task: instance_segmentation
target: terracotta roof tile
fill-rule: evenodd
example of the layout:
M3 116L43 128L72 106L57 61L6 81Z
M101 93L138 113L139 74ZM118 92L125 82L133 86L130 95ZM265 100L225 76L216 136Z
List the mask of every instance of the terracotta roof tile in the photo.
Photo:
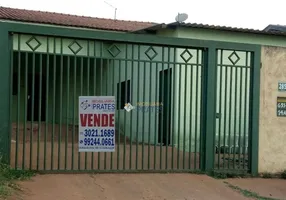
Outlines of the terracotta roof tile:
M147 28L155 25L157 23L132 21L116 20L109 19L88 17L82 16L64 14L48 12L27 10L23 9L19 9L3 7L0 7L0 19L1 19L26 22L35 23L50 24L57 25L78 27L95 29L106 30L129 32Z

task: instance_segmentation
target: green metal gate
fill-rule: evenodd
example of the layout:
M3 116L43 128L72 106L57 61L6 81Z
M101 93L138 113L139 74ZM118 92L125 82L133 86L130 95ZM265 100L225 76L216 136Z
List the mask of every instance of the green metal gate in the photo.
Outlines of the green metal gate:
M210 170L220 167L221 158L216 159L218 150L227 145L236 144L236 139L229 139L221 145L221 134L235 130L237 116L241 116L239 119L249 119L244 125L249 132L242 132L245 141L246 135L251 139L248 145L252 148L243 155L250 154L251 160L246 168L255 174L257 156L250 153L256 151L258 128L258 111L254 104L259 100L249 93L258 84L256 57L260 56L258 46L220 43L172 38L172 39L153 36L95 32L76 30L72 32L62 29L38 26L37 29L30 29L35 25L13 25L5 23L1 44L9 46L9 51L0 54L3 59L2 68L10 66L10 71L1 70L9 74L10 94L8 101L2 100L1 105L10 105L11 110L6 110L10 118L11 132L6 140L4 136L0 142L8 142L10 146L2 148L3 158L8 158L12 167L23 169L33 169L43 171L80 171L135 172L139 171L158 172L168 171L175 172L202 170ZM117 101L116 106L116 151L111 153L104 152L78 153L78 96L115 96ZM239 70L229 75L225 71L228 66L220 63L218 52L226 49L247 51L251 57L249 71ZM232 103L221 100L221 93L228 98L237 100L240 96L235 92L228 93L225 84L230 78L240 76L236 80L246 80L245 89L235 81L229 88L248 93L241 99L247 99L239 109L236 102L229 112L220 108L229 107ZM123 108L129 102L134 108L129 112ZM239 114L240 109L248 110L243 117ZM222 130L221 126L234 127ZM5 60L4 54L11 58ZM226 115L230 117L223 121ZM238 63L232 63L234 67Z
M251 131L251 96L253 85L253 81L252 77L254 70L252 56L251 52L245 51L236 51L217 49L217 71L216 116L215 160L215 168L221 170L229 169L234 170L248 171L250 166L249 157L250 159L251 144L250 140L252 132Z

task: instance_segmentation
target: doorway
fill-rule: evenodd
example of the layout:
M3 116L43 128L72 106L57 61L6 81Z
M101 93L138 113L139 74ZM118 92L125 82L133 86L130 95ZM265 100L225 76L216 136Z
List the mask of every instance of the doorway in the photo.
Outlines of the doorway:
M159 72L159 99L160 107L158 129L158 143L162 143L162 145L167 146L165 145L169 146L170 144L170 138L171 134L170 131L171 125L170 121L171 117L171 96L172 76L172 69L167 69Z
M33 76L32 74L28 74L28 87L27 106L27 120L30 121L45 121L46 111L46 78L44 75L38 74L34 74L34 85L33 82ZM33 93L33 87L34 89L34 96Z

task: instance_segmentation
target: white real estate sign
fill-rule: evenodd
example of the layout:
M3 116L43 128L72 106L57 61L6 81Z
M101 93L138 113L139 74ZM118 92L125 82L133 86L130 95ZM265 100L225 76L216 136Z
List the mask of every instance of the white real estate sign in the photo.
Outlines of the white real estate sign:
M115 152L115 96L79 96L79 152Z

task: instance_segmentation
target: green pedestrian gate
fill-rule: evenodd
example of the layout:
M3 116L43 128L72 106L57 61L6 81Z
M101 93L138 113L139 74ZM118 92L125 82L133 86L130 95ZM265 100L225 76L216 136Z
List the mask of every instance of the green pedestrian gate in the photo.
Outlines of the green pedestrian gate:
M253 45L161 37L155 36L117 33L49 27L39 25L0 23L1 68L0 77L2 81L0 106L1 114L1 154L3 161L9 162L13 168L64 172L68 171L125 172L183 172L198 170L227 169L257 172L259 84L260 47ZM116 105L115 152L78 152L78 96L116 96ZM134 108L128 112L123 108L129 102Z

